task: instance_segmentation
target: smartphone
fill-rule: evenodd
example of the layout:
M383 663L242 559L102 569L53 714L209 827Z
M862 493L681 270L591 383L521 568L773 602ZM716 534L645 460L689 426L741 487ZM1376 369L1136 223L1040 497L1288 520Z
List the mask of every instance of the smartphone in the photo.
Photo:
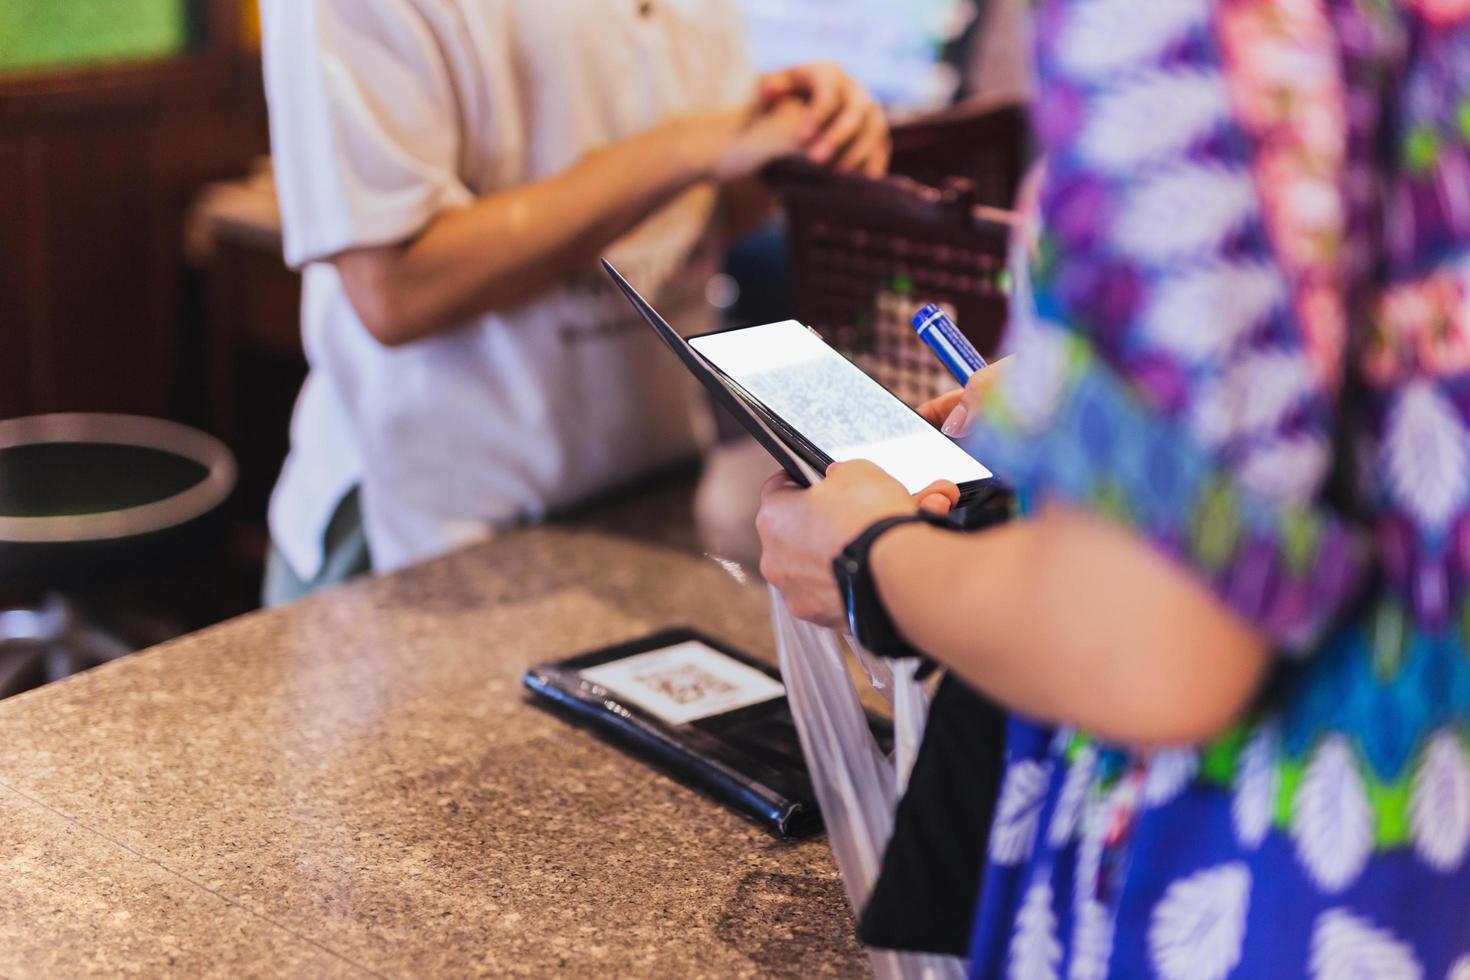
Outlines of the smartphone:
M962 502L991 488L993 481L991 472L810 329L795 320L693 336L688 343L810 464L822 472L833 462L865 459L874 462L915 494L936 480L948 480L960 486Z

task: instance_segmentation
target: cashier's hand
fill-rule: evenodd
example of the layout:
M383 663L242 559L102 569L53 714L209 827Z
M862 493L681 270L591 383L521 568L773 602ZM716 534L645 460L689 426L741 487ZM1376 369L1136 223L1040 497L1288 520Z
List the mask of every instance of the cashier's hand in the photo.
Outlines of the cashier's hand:
M970 432L979 416L980 405L989 390L1004 374L1009 368L1012 358L1006 357L995 362L972 376L965 388L953 391L925 403L917 408L918 413L950 438L961 438Z
M949 481L938 481L916 495L910 495L900 483L870 461L833 463L821 484L809 489L800 488L783 472L771 477L762 488L762 504L755 523L763 545L761 574L783 594L793 615L823 626L846 629L845 611L836 586L832 564L839 552L875 522L887 517L915 513L920 507L943 515L959 502L959 488Z
M829 165L838 170L880 177L887 172L891 151L889 126L883 110L859 83L833 62L821 62L802 65L763 75L760 80L760 98L767 105L789 97L797 97L807 105L807 116L802 134L807 158L816 164Z
M801 99L789 97L739 109L692 117L693 129L688 133L696 152L712 153L710 177L722 184L750 177L772 161L800 153L804 145L804 134L807 123L807 109ZM706 142L713 150L703 148Z

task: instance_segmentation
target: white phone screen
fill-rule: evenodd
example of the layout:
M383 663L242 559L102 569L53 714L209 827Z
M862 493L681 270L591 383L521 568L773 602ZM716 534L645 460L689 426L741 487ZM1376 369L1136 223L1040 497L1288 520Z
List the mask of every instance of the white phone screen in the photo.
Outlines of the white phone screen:
M988 478L992 473L803 325L792 320L693 338L690 343L698 352L834 461L871 460L915 493L939 478L963 484Z

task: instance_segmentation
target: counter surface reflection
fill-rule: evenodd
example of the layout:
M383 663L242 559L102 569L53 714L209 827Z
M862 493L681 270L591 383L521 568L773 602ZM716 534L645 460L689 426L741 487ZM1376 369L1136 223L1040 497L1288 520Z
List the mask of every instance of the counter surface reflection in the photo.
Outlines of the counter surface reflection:
M305 976L523 974L686 976L855 975L867 969L825 840L784 845L730 812L529 704L518 680L526 666L687 622L763 657L773 656L764 594L706 559L585 530L543 529L516 533L394 576L354 584L279 611L255 614L0 705L0 976L17 977L105 973Z

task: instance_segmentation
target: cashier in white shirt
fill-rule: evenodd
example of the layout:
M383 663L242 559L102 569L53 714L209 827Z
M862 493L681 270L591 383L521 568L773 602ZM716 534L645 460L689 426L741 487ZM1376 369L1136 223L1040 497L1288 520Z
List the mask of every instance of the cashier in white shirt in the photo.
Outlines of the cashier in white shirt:
M391 570L485 536L497 525L534 519L701 451L710 427L697 391L656 348L657 341L597 271L594 258L607 253L679 328L695 332L715 325L704 291L729 233L770 207L752 176L768 161L796 151L839 168L881 172L887 165L889 131L874 103L836 67L815 64L757 77L749 70L734 0L264 0L265 64L287 262L304 271L303 334L311 370L295 409L290 453L272 500L266 602L275 604L367 569Z

